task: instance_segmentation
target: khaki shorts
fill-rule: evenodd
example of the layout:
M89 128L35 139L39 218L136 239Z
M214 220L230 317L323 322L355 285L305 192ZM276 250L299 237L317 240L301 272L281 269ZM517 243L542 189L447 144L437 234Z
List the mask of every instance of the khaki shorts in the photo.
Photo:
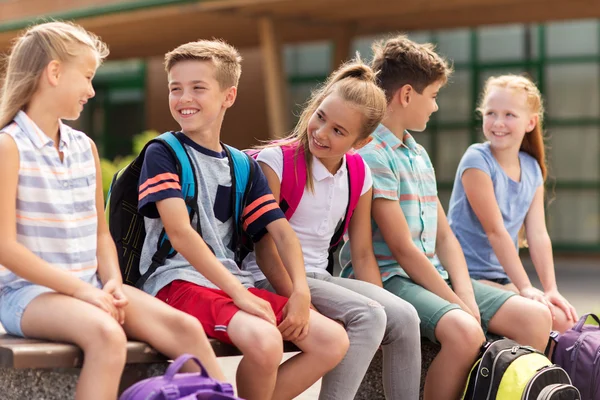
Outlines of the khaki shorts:
M449 302L415 283L409 278L397 275L390 278L384 282L384 288L410 303L414 306L421 321L420 326L422 336L427 338L436 344L435 329L439 321L444 314L454 309L460 309L459 305ZM516 294L512 292L490 286L471 279L472 284L476 301L480 311L481 323L484 333L487 334L489 322L499 309L508 299ZM447 280L447 284L451 287L451 283Z

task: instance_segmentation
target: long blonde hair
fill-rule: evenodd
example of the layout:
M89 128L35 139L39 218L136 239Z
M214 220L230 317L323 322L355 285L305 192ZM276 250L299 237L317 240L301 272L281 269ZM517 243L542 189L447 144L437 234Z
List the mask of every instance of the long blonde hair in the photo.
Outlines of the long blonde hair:
M313 91L303 110L300 115L298 122L290 135L284 138L261 147L271 147L292 144L298 142L304 152L307 169L306 187L313 192L312 161L312 155L309 150L309 144L308 126L311 118L325 98L333 93L339 95L343 100L355 106L364 115L358 140L366 139L377 127L385 115L387 104L383 90L377 86L376 75L370 67L362 62L358 56L356 58L343 64L334 72L328 78L323 84Z
M521 92L526 95L526 102L531 113L538 116L538 121L532 131L526 133L520 146L520 150L534 157L539 164L544 182L546 181L547 175L547 167L546 154L543 133L543 119L544 109L542 97L540 92L536 85L530 80L523 76L513 75L509 74L496 77L491 77L486 81L478 110L481 111L492 88L503 88ZM523 248L528 246L526 241L525 226L523 225L518 234L518 245Z
M75 24L67 22L47 22L28 28L23 35L16 39L9 55L6 59L5 73L0 90L0 129L10 123L18 112L27 106L38 87L39 80L46 66L53 60L68 62L81 53L81 46L85 46L97 53L99 63L109 54L108 47L94 34Z

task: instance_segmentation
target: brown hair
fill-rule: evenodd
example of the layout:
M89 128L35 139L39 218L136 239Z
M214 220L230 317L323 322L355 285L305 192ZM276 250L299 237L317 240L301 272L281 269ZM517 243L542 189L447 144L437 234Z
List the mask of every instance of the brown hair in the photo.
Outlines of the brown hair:
M392 98L397 90L408 84L421 94L426 87L438 81L446 83L452 72L452 68L443 57L435 53L435 47L432 43L420 44L410 41L406 35L400 35L389 39L376 42L372 45L373 55L372 68L377 74L377 83L385 92L388 103Z
M376 85L376 75L370 67L362 62L358 56L353 60L345 63L329 76L327 80L312 93L306 104L292 133L284 139L273 142L263 147L274 147L298 142L304 150L307 169L307 177L306 186L309 190L313 191L312 167L312 154L308 151L309 147L308 125L311 118L325 98L331 94L336 93L345 101L355 106L363 115L362 131L359 133L358 140L366 139L377 127L385 115L387 104L383 90Z
M39 24L28 28L23 35L17 38L6 61L5 74L0 92L0 129L11 122L19 110L23 110L27 106L38 87L39 79L47 65L53 60L67 62L80 55L82 46L93 50L97 55L99 64L109 54L108 47L96 35L73 23L56 21Z
M168 73L177 63L190 60L195 61L208 61L212 62L216 70L215 78L220 86L222 90L232 86L237 86L241 75L241 64L242 58L236 48L223 41L224 40L216 40L203 40L187 43L179 46L165 55L165 69Z
M525 77L516 75L503 75L501 76L488 78L484 87L478 111L481 112L488 96L492 88L504 88L516 91L520 91L526 95L526 101L531 113L538 116L538 122L531 132L526 133L519 149L527 153L536 159L541 169L544 182L547 176L547 167L545 155L545 149L542 126L544 110L543 103L540 91L532 81Z

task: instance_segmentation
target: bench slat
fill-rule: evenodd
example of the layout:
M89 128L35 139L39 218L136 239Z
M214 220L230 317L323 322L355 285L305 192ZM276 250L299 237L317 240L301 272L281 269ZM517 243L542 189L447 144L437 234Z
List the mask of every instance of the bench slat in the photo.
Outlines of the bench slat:
M21 338L6 334L0 334L0 368L13 368L17 369L28 368L58 368L81 367L83 359L83 353L77 346L69 344ZM127 345L127 364L136 364L166 362L167 358L160 354L146 343L134 341L129 341ZM214 339L209 339L217 357L235 356L242 355L237 348ZM288 352L299 350L291 343L285 341L284 351Z

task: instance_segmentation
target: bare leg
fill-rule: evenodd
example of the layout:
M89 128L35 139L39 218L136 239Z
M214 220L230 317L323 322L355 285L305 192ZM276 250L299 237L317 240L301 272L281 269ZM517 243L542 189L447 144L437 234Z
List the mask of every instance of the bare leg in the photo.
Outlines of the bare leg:
M126 336L122 328L109 314L94 306L69 296L56 293L45 293L34 299L26 309L23 315L21 324L24 334L29 337L73 343L82 348L85 356L76 391L76 400L114 400L117 396L120 379L126 360Z
M207 370L210 376L218 380L224 381L225 379L217 360L214 352L200 323L196 318L184 313L141 291L129 286L123 286L123 290L130 302L125 310L125 323L123 327L129 337L148 343L161 353L173 359L185 353L193 354L199 359ZM186 366L186 370L198 370L195 363L190 362Z
M577 321L569 321L566 315L560 308L552 305L552 310L555 316L552 322L552 329L562 333L567 330L571 328ZM497 283L485 280L480 280L478 281L484 284L502 289L511 291L515 293L520 294L520 293L516 286L512 283L506 285L502 285Z
M553 305L551 306L554 314L554 318L552 322L552 329L558 331L559 333L563 333L567 330L572 328L576 323L578 321L568 320L567 316L563 310Z
M467 313L457 308L446 313L439 321L435 329L435 335L441 346L441 350L433 361L428 371L425 384L424 395L424 400L455 400L459 398L464 388L468 374L485 339L482 329L477 320Z
M513 296L504 303L490 321L489 326L489 331L507 337L516 341L521 344L529 345L543 352L547 343L551 327L551 315L549 309L544 305L535 301L519 296Z
M243 357L238 367L236 375L238 395L246 400L269 400L273 397L277 376L277 371L283 355L283 341L280 333L275 326L260 318L239 310L231 320L227 329L228 334L232 342L242 352Z
M311 310L309 325L310 329L308 336L303 340L295 343L303 352L291 358L280 366L273 398L275 400L292 399L300 394L337 365L343 359L349 346L349 341L343 326Z

